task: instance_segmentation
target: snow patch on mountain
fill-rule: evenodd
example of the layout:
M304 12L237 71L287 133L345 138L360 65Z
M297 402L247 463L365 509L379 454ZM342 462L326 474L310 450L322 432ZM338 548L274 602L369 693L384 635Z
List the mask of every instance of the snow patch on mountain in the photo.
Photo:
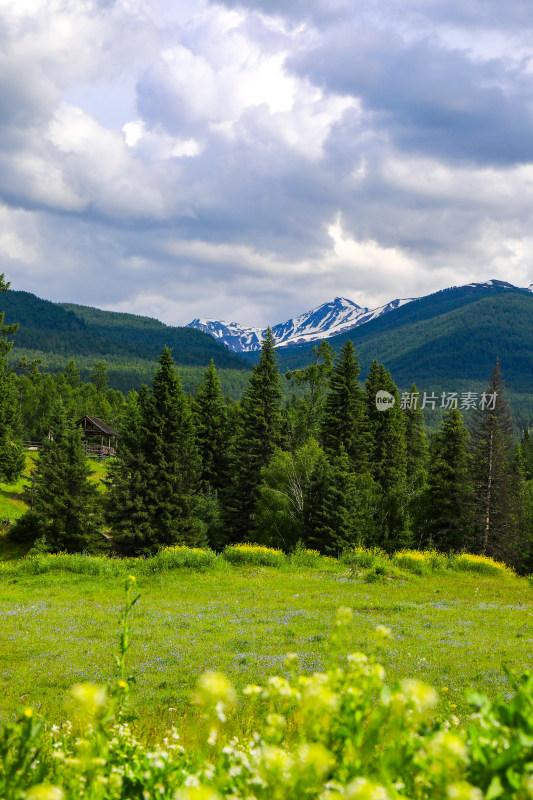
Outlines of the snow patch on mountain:
M296 317L271 327L279 347L308 343L328 338L359 326L409 302L411 299L396 299L376 309L365 308L346 298L338 297ZM228 323L220 320L197 318L186 326L196 328L210 334L236 352L242 352L259 350L267 329L242 326L235 322Z

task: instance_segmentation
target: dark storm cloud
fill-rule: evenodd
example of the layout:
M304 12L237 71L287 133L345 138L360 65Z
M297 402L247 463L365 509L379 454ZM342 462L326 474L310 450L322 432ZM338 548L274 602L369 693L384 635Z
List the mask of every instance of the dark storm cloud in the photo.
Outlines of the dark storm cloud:
M438 157L469 160L479 163L509 164L530 161L533 156L533 121L530 108L531 87L514 69L495 59L480 64L474 62L462 51L442 48L434 38L409 45L397 35L387 32L370 32L355 25L328 35L316 48L288 60L288 66L325 90L349 94L361 99L364 109L374 113L373 125L388 134L397 146L413 152L422 152Z

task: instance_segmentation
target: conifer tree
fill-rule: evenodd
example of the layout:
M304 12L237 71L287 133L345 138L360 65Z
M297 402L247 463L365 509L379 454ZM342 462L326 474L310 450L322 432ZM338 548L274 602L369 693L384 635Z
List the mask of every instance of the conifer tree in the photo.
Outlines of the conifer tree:
M429 451L428 439L424 427L424 415L417 401L418 391L414 383L411 388L410 395L416 399L409 403L404 410L405 420L406 466L406 475L409 485L416 484L427 474Z
M365 387L366 404L370 437L369 465L372 476L381 489L382 499L377 517L378 535L378 542L385 550L394 550L410 544L411 533L407 526L409 519L405 493L406 485L407 456L406 447L406 425L405 416L400 406L398 391L388 370L374 360L370 368ZM394 403L385 410L378 409L376 402L377 391L387 391L394 399Z
M194 399L193 410L198 446L202 464L201 473L202 484L205 488L210 487L219 493L227 479L229 431L226 406L222 394L220 381L212 358L210 364L206 369L203 382Z
M141 494L147 516L146 523L140 525L133 544L137 552L152 553L162 546L177 544L197 546L205 543L205 532L195 513L196 499L200 476L201 467L191 410L182 386L169 349L165 348L159 359L159 367L154 377L151 391L146 403L142 404L143 420L144 479Z
M59 400L56 407L51 432L51 438L45 441L40 451L34 475L33 507L12 529L11 535L16 539L20 530L27 538L29 534L34 541L40 537L42 548L52 552L65 551L71 552L92 551L101 547L99 503L99 497L96 485L89 479L92 473L85 453L83 433L79 426L73 426Z
M4 312L0 312L0 479L9 482L15 481L22 473L25 465L25 455L20 442L17 438L19 423L15 376L8 366L7 357L13 345L12 337L18 329L18 324L4 325ZM7 292L9 285L4 279L4 274L0 274L0 293Z
M531 437L530 430L527 429L523 431L520 444L520 452L523 463L524 475L525 480L533 480L533 438Z
M290 448L299 446L310 437L318 439L320 432L320 424L323 412L326 391L332 372L333 352L330 343L324 340L318 346L313 346L314 361L307 367L287 372L285 376L287 380L293 380L296 386L308 386L308 392L301 398L293 398L286 410L289 431L288 438Z
M414 383L411 388L409 400L404 410L405 420L406 464L406 507L409 518L408 523L414 530L415 540L419 538L423 499L426 486L429 455L429 446L427 436L424 429L424 415L418 403L418 392Z
M329 389L325 402L321 428L321 438L326 452L332 456L340 454L343 449L348 458L351 470L363 471L368 461L368 444L367 423L363 392L358 383L360 368L352 343L349 339L343 346L333 365Z
M149 517L144 495L147 472L144 438L145 434L144 421L149 415L143 411L149 402L148 388L142 385L139 394L131 391L127 397L122 412L119 424L119 435L117 457L111 461L106 482L108 490L105 496L105 519L114 540L121 550L134 552L137 544L149 530Z
M281 383L274 337L270 328L268 328L262 344L259 362L254 366L249 383L242 397L235 440L231 456L231 482L224 496L225 514L230 540L235 542L244 541L251 531L254 508L258 497L257 492L261 479L261 470L268 464L276 446L281 443L282 417L281 401L282 403Z
M472 428L472 464L475 526L474 547L480 553L518 565L522 553L521 532L517 523L519 515L520 480L513 463L514 453L512 417L500 366L497 360L490 382L477 409Z
M422 530L423 539L418 544L433 546L442 551L456 551L465 547L468 541L470 527L471 487L470 461L468 450L469 436L461 415L457 409L452 409L445 414L441 427L433 437L431 448L426 491L424 501L424 522Z
M307 500L309 524L308 543L324 553L338 554L348 547L357 545L372 546L376 543L376 513L380 500L380 489L368 472L356 474L352 471L350 460L341 445L341 451L329 459L324 455L318 460L307 490Z

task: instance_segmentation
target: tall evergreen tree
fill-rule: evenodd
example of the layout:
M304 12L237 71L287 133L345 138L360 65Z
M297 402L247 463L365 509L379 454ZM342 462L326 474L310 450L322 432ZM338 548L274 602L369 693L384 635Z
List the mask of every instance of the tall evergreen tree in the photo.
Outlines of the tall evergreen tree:
M408 528L409 519L406 494L407 461L406 440L406 423L405 416L400 406L398 390L388 370L374 360L370 368L365 387L366 406L370 435L370 445L369 464L372 477L381 488L382 502L377 516L378 534L378 542L384 549L391 550L410 544L411 533ZM394 403L384 410L378 409L376 402L377 391L385 391L394 398Z
M343 346L333 365L329 389L324 406L321 429L321 438L326 452L332 456L340 454L344 450L352 470L364 471L368 458L368 442L367 419L365 411L364 394L358 382L360 367L352 343L349 339Z
M253 514L258 495L258 489L261 479L261 470L268 464L276 446L280 445L282 425L282 404L281 383L274 337L269 327L262 344L259 362L254 366L250 380L242 398L235 440L231 456L231 483L225 493L224 502L227 527L231 541L244 541L251 531Z
M424 415L417 400L413 400L404 408L405 422L406 462L406 475L409 485L416 485L427 473L429 453L428 439L424 427ZM418 392L415 384L413 384L410 393L410 398L418 398Z
M338 554L348 547L357 545L372 546L376 544L376 514L380 501L380 490L370 474L366 472L355 474L352 469L350 460L341 445L341 451L328 459L325 455L318 459L312 476L306 490L309 525L307 540L311 546L325 553Z
M17 438L19 424L18 413L18 400L16 392L16 379L7 362L7 356L13 345L12 337L18 329L18 324L4 325L5 313L0 311L0 479L9 482L15 481L23 471L25 464L24 452L20 442ZM0 293L8 292L9 284L4 279L4 274L0 274Z
M472 455L475 528L474 547L480 553L516 564L520 561L522 545L520 540L522 534L517 523L519 512L520 483L513 463L514 453L512 417L500 366L497 361L489 384L476 411L472 428Z
M287 437L290 448L301 446L310 437L318 439L320 432L320 424L323 412L326 391L332 372L333 352L330 343L324 340L317 346L313 347L314 361L307 367L287 372L285 376L287 380L293 380L296 386L307 386L308 390L304 396L300 398L294 397L286 410L289 431Z
M201 473L201 481L205 488L210 487L219 493L227 480L229 432L227 410L222 394L220 381L212 359L205 372L203 382L194 398L193 412L196 429L198 446L202 464Z
M419 540L419 545L431 545L442 551L456 551L465 547L468 541L470 525L471 488L470 462L468 450L469 436L461 415L457 409L452 409L446 413L442 424L432 440L424 507L424 514L422 530L423 539Z
M533 480L533 440L529 428L523 431L520 443L520 450L523 463L524 475L525 480Z
M145 475L142 496L147 516L146 522L139 526L134 545L137 552L154 553L159 547L176 544L195 545L205 544L205 532L195 513L196 497L200 479L201 463L196 442L194 425L190 408L169 349L165 348L159 359L159 367L154 377L150 396L142 408L144 433L143 438Z
M421 532L420 528L424 493L426 487L429 456L429 446L427 436L424 429L424 415L418 403L418 392L414 383L409 394L409 399L404 410L405 420L406 464L406 507L409 518L407 523L413 530L415 542L419 537Z
M149 401L148 388L142 385L139 394L131 391L127 397L122 412L119 424L119 435L117 457L110 462L106 483L108 487L104 502L106 523L109 527L114 541L125 552L134 551L149 528L149 517L144 495L147 470L144 439L145 435L144 421L149 415L145 411Z
M33 507L12 529L11 535L16 539L20 531L26 538L39 539L46 549L53 552L63 551L76 552L98 549L102 542L100 532L99 496L96 486L90 479L92 472L85 454L82 428L73 425L59 400L52 423L51 438L44 442L40 451L34 476Z

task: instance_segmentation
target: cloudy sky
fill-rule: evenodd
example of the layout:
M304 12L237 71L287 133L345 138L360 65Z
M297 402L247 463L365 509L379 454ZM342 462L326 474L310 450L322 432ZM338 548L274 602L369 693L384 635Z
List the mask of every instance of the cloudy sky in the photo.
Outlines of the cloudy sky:
M456 284L499 277L525 287L533 281L533 10L530 0L192 0L0 0L0 269L13 286L47 298L151 315L176 325L201 315L252 324L276 323L339 295L373 307L396 297L415 296Z

